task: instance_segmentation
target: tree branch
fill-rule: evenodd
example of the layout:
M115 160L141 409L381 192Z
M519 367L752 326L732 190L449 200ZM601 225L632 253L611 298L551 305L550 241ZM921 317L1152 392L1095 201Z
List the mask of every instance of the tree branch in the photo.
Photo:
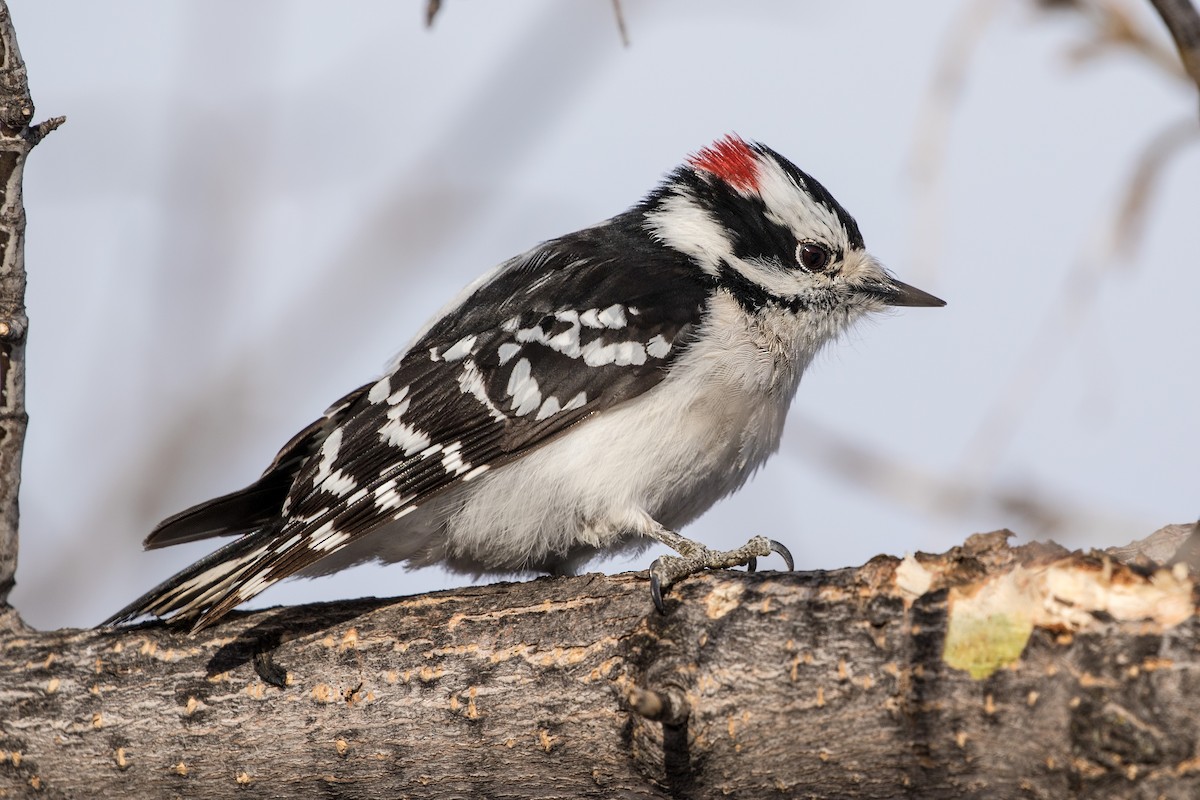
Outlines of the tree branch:
M1176 44L1184 69L1200 90L1200 16L1191 0L1149 0L1164 22Z
M27 631L7 608L0 631L0 796L230 797L247 789L266 796L716 797L820 794L841 797L1193 797L1200 793L1200 636L1194 582L1200 526L1164 530L1149 542L1105 553L1070 553L1049 544L1009 549L1005 531L977 537L941 556L879 557L857 570L790 574L718 572L691 579L671 592L666 615L654 614L642 575L590 576L488 586L389 601L369 600L244 613L196 637L157 624L119 631ZM63 119L30 126L33 108L6 4L0 4L0 604L11 586L17 547L17 495L24 430L24 224L19 180L28 151ZM1195 35L1188 51L1176 33L1189 72L1196 78ZM1189 4L1155 0L1161 12Z
M21 57L7 4L0 0L0 607L4 606L14 583L18 549L18 502L22 453L27 421L24 401L25 379L25 337L28 324L24 302L26 278L24 262L25 219L21 186L24 162L30 150L46 135L64 122L66 118L58 117L31 128L34 108L29 92L25 67Z
M853 798L916 797L1191 797L1200 791L1200 690L1200 627L1187 568L1129 567L1105 554L1072 554L1050 544L1009 549L1003 532L978 537L942 556L879 557L857 570L790 574L714 572L687 581L670 594L666 615L653 613L643 575L587 576L488 586L389 601L371 600L250 612L194 637L155 624L128 630L15 633L1 638L0 795L19 795L34 786L50 796L231 797L248 785L264 796L419 797L687 797L804 795Z

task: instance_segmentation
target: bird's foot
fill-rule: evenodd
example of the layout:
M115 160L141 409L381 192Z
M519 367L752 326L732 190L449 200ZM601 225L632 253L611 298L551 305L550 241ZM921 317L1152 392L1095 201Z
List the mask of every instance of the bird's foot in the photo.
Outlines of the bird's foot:
M652 598L659 613L665 612L662 592L681 579L706 569L721 569L745 565L751 573L757 568L757 558L776 553L783 558L789 571L794 570L794 562L790 551L780 542L758 535L741 547L730 551L715 551L684 538L682 546L672 543L681 554L677 556L661 556L653 562L649 570Z

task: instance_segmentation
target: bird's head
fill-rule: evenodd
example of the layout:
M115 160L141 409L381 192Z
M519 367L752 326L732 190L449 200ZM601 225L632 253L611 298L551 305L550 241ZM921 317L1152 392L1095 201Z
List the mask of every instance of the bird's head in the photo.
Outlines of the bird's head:
M820 183L767 146L729 135L690 157L642 205L646 227L657 240L688 255L713 281L730 292L746 310L787 309L804 316L831 336L863 314L893 306L944 306L942 300L894 278L866 249L858 224Z

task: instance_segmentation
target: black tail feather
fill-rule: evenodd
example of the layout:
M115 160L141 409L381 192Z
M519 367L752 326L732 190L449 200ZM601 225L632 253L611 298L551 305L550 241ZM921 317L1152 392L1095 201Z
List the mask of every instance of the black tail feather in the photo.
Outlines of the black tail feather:
M195 631L212 624L233 606L257 594L284 575L267 579L264 574L254 575L275 557L280 543L273 539L287 519L283 509L294 480L306 461L319 451L327 436L341 422L360 398L364 397L373 384L366 384L347 394L327 410L323 416L295 435L281 450L259 480L244 489L199 504L162 521L143 542L148 550L217 536L240 535L237 539L168 579L109 618L102 625L117 625L150 616L193 621Z
M160 522L142 543L146 549L154 549L207 538L239 534L265 526L279 517L282 505L286 497L295 471L276 469L267 473L257 482L241 490L195 505Z
M246 488L199 504L163 520L143 542L145 549L153 549L207 538L244 533L273 523L281 517L283 505L296 475L307 459L318 451L328 434L344 418L348 411L370 389L370 383L349 393L327 409L324 415L296 434L281 450L259 480Z

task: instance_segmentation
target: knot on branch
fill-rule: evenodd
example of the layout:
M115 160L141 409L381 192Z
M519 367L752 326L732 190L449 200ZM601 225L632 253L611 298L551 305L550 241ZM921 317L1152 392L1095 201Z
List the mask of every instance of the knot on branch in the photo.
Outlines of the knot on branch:
M665 725L678 725L685 721L690 711L689 703L681 690L675 687L669 687L659 692L634 686L627 694L626 699L632 711L649 720L661 722Z
M0 342L11 343L15 343L23 340L27 331L28 321L26 317L22 316L13 316L15 317L0 318Z

